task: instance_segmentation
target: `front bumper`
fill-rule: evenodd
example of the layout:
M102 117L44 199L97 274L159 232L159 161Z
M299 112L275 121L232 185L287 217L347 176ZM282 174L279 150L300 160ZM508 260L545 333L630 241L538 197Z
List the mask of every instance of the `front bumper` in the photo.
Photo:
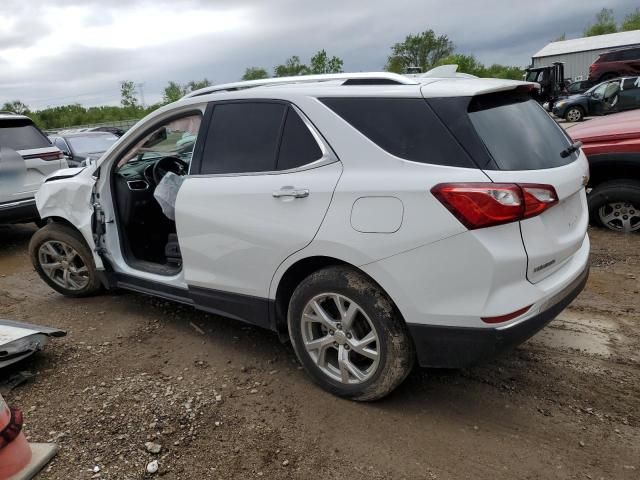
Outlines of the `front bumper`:
M30 222L40 219L34 198L21 200L9 202L0 204L0 224L5 223L11 223Z
M577 278L563 290L550 299L551 306L534 316L522 321L500 328L480 328L458 327L418 324L408 324L415 346L420 366L424 367L447 368L464 368L490 358L509 348L520 344L531 337L550 322L575 299L584 288L588 278L589 270L588 265Z
M553 105L552 113L556 116L563 119L567 108L567 105L563 105L559 108L557 105Z

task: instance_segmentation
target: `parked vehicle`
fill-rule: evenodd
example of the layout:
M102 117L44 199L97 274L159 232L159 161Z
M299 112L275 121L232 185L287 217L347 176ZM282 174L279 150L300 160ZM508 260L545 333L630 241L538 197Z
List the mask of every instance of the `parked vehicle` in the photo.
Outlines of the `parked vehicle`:
M585 92L590 89L593 85L593 83L589 81L577 81L569 84L566 88L566 94L571 95L580 94Z
M34 197L35 193L46 176L62 168L66 168L67 164L61 151L53 145L28 117L7 112L0 113L0 223L13 223L37 221L39 218Z
M526 69L525 80L529 82L535 82L541 87L531 91L532 97L538 101L541 105L547 105L546 109L550 111L553 107L556 101L566 93L566 87L568 83L564 76L564 63L560 62L555 62L550 66L537 67L535 68L531 67Z
M640 47L634 47L632 48L620 49L607 52L600 55L590 67L588 80L594 82L603 82L618 77L640 75Z
M79 167L86 159L96 160L120 138L112 133L104 132L76 132L74 133L49 134L49 138L64 154L70 167Z
M565 119L571 122L578 122L583 120L585 116L602 115L640 108L640 77L626 77L601 83L591 88L581 95L574 95L556 102L552 110L554 115Z
M357 400L373 400L388 394L407 376L416 358L420 366L457 367L472 365L528 338L554 318L583 289L588 273L588 216L584 184L588 174L587 159L528 93L534 84L508 80L458 78L454 70L450 78L414 78L388 73L337 74L260 80L207 87L152 113L131 129L92 166L47 180L37 195L39 211L50 222L33 236L30 245L31 260L44 281L63 295L78 297L97 293L103 287L120 287L163 297L273 330L289 340L309 376L330 392ZM173 221L163 214L156 199L175 195L168 186L178 186ZM180 143L193 136L196 142Z
M640 231L640 109L608 116L604 118L594 119L567 130L572 138L583 142L583 151L587 156L590 166L590 174L588 201L591 221L595 224L615 231L630 232Z

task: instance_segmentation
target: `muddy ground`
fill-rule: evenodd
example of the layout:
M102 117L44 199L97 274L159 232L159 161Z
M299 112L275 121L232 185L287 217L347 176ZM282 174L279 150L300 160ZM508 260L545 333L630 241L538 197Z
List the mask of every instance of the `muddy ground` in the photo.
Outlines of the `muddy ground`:
M272 333L139 294L119 292L81 300L67 299L51 290L35 275L25 250L34 226L0 227L0 317L50 325L68 330L68 337L52 341L46 349L9 372L28 371L35 376L6 395L7 400L26 411L26 432L32 441L55 441L62 447L58 456L40 476L44 479L137 479L149 477L144 467L156 458L160 469L154 476L169 479L244 478L457 479L639 479L640 471L640 235L625 236L592 229L592 273L586 290L557 320L530 341L490 363L472 369L452 372L416 370L396 392L383 401L366 405L338 399L312 385L298 366L291 348L281 344ZM148 453L144 443L151 441L162 446L159 454Z

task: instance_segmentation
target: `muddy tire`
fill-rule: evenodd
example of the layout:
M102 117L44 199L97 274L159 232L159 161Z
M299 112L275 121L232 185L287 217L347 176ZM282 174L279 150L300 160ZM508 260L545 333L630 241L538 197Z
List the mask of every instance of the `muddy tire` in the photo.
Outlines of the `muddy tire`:
M588 196L588 200L590 220L592 224L615 231L628 233L640 231L640 182L632 180L621 179L604 182L595 186Z
M42 279L52 288L65 296L74 297L84 297L94 295L102 289L91 252L80 233L71 227L57 223L49 223L34 234L31 239L29 246L30 258L35 269Z
M311 378L324 389L336 395L359 401L370 401L382 398L395 389L411 371L415 359L414 346L403 319L387 295L372 281L357 270L346 267L330 267L314 273L301 282L292 295L288 311L288 324L290 338L298 358Z

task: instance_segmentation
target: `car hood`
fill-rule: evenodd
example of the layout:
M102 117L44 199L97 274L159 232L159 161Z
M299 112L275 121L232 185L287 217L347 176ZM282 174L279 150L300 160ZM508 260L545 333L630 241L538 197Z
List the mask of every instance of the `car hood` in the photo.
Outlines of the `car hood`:
M628 138L636 138L640 137L640 110L634 110L632 111L614 114L591 120L579 125L573 127L567 131L574 140L580 140L584 142L593 142L611 138L623 139Z

